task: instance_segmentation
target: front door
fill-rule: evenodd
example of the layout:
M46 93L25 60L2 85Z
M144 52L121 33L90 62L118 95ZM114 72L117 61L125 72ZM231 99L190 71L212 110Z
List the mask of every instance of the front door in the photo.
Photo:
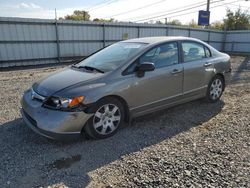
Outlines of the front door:
M131 86L131 90L132 102L131 110L132 110L134 114L152 110L161 106L166 105L169 101L173 102L178 96L182 95L183 69L183 64L179 63L178 45L177 42L170 42L163 44L159 45L153 48L147 52L138 59L136 63L139 64L145 62L152 62L155 66L155 70L150 72L145 72L145 75L142 77L138 77L135 72L134 77L134 82Z

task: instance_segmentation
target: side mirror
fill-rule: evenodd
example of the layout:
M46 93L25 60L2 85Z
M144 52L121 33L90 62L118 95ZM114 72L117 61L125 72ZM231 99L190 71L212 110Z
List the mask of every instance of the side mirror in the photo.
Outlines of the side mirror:
M145 72L150 71L151 71L155 70L155 66L154 63L149 62L145 62L143 63L142 63L138 65L136 70L138 78L139 77L143 77L145 73Z

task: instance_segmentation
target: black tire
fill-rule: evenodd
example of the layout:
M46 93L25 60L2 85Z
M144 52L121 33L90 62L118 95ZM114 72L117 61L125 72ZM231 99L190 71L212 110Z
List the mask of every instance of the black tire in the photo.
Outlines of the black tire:
M225 85L223 77L219 75L215 75L217 76L214 76L212 80L209 82L206 94L206 100L211 103L214 103L218 101L222 95L225 87ZM217 90L215 89L213 88L217 88ZM213 84L218 83L215 85ZM222 84L221 85L221 86L218 85Z
M89 119L84 127L84 130L87 135L88 136L95 139L102 139L107 138L114 135L122 125L124 122L125 113L124 108L121 102L117 99L113 97L106 97L108 98L104 98L97 102L96 106L91 110L94 112L94 115ZM118 110L116 112L117 118L118 114L120 114L120 120L112 121L112 125L116 128L112 131L111 126L109 128L107 121L110 121L111 121L109 116L108 118L105 112L105 107L108 105L112 112L112 107L117 106ZM101 115L102 118L97 117L96 114L100 114L101 111L104 110L102 116ZM94 127L99 123L103 126L98 125L98 129ZM106 129L105 133L101 134L101 132L105 129ZM109 120L106 121L106 117ZM102 119L105 118L104 120Z

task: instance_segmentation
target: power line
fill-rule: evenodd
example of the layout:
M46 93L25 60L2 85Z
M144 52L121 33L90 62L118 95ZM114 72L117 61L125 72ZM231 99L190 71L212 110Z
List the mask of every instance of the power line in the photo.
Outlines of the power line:
M102 3L98 4L97 5L92 7L93 8L91 8L86 11L91 11L104 7L113 3L117 1L120 1L118 0L109 0Z
M172 16L174 17L177 17L190 14L195 13L197 13L197 9L196 11L194 11L187 13L176 15ZM222 6L224 6L230 3L226 3L224 4L216 5L211 7L210 9L216 8ZM237 2L239 1L237 0L237 1L233 1L232 3Z
M152 6L157 5L155 4L159 4L166 1L167 0L163 0L153 3L140 7L138 7L138 8L127 11L113 15L104 17L105 18L112 18L113 17L118 16L129 13L139 10Z
M187 8L180 10L168 13L163 14L156 16L151 17L143 19L136 20L133 22L139 22L149 20L156 18L157 18L173 14L178 13L182 11L185 11L196 8L206 5L206 3L203 3L203 4L191 7L192 8Z
M241 7L250 9L250 7L248 6L236 5L231 3L227 3L233 6ZM240 1L235 1L238 2ZM234 1L234 3L235 3L235 2Z
M170 12L184 8L200 4L204 4L204 1L200 2L199 2L185 6L180 7L175 9L163 11L151 14L150 16L158 15L164 13L169 12L170 10ZM130 20L144 18L145 16L149 16L147 15L141 15L143 16L139 16L126 19L126 20Z
M112 0L107 0L109 1L105 1L102 3L98 3L93 5L91 8L91 6L85 11L88 11L97 7L101 5L102 4L104 4Z
M231 2L225 3L218 5L213 6L210 8L217 8L215 7L225 6L226 8L226 5L235 5L231 3L235 3L241 1L246 1L244 0L235 0L237 1L233 1ZM176 15L170 16L173 17L177 17L185 15L188 15L193 13L197 13L197 10L190 12ZM246 8L250 8L250 7L246 7L245 5ZM164 17L162 16L162 18L166 18ZM151 19L154 20L156 19ZM235 6L237 6L236 4Z
M139 22L149 20L156 18L157 18L173 14L178 13L182 11L185 11L196 8L206 5L206 3L203 3L203 4L187 8L181 10L175 11L171 13L168 13L156 16L143 19L139 20L135 20L134 22ZM224 0L219 0L211 2L211 4L223 1L226 1Z
M216 5L209 8L211 9L216 8L222 6L226 6L228 4L238 2L240 1L238 0L237 1L233 1L229 3L223 3L225 4ZM187 15L194 13L197 13L197 10L191 12L180 14L178 14L171 17L177 17ZM240 0L243 1L245 0Z

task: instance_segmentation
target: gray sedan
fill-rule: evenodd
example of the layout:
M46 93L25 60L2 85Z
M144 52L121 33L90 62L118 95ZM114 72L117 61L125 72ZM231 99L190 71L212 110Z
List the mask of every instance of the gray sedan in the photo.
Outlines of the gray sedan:
M206 98L208 102L215 102L219 100L229 80L231 71L230 62L230 57L226 54L220 52L209 45L197 39L182 37L151 37L149 38L141 38L128 40L116 43L101 50L95 53L78 63L54 73L46 78L36 82L24 94L21 102L22 106L21 112L23 119L29 127L38 133L46 137L54 139L62 139L79 136L84 133L93 138L97 139L109 137L117 132L124 122L129 122L132 118L173 106L182 103L201 98Z

